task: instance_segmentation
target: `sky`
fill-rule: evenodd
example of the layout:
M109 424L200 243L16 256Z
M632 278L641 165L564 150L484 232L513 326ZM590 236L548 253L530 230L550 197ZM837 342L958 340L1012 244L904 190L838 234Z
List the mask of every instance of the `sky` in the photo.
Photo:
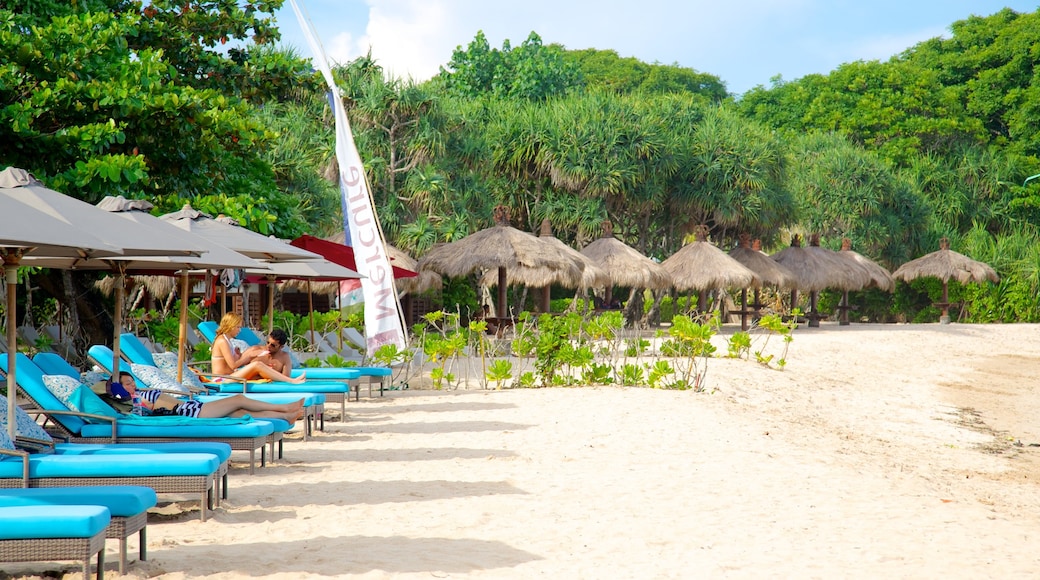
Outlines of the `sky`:
M492 47L501 48L504 39L518 47L534 30L545 44L557 43L568 49L612 49L620 55L652 63L675 64L718 76L737 96L758 85L768 86L775 75L791 81L811 73L826 74L843 63L864 60L885 60L926 39L950 35L950 24L973 15L987 16L1007 7L1020 13L1037 11L1040 0L641 0L623 2L615 0L526 0L522 2L498 0L296 0L331 62L346 63L370 51L378 64L395 77L425 80L436 74L450 59L455 47L466 47L481 29ZM301 56L312 56L302 30L288 0L276 16L285 43L294 47Z

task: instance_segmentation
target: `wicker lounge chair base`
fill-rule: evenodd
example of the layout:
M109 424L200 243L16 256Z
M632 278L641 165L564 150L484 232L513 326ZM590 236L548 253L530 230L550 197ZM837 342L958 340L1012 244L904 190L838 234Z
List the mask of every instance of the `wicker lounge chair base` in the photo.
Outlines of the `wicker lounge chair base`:
M59 538L45 537L0 539L0 562L34 562L72 560L81 561L84 580L90 580L90 560L97 554L97 580L103 579L106 528L110 520L107 509L99 506L33 506L29 508L12 507L0 509L0 520L4 520L4 514L33 514L27 517L49 518L56 522L62 519L69 523L77 523L81 525L85 519L93 522L92 533L84 537L65 537ZM104 514L104 518L99 518L99 514ZM10 521L4 527L11 526Z
M29 488L0 490L0 508L15 506L56 506L81 505L98 505L109 508L111 519L106 531L106 538L118 540L120 556L118 570L121 575L125 574L127 565L128 537L136 533L139 537L139 560L146 561L146 542L147 510L156 504L156 496L153 489L141 487L77 487L66 488Z
M142 486L151 488L158 494L166 493L171 494L200 495L200 520L206 522L208 511L213 505L213 478L209 476L161 476L159 477L80 477L62 478L56 477L28 478L29 488L46 488L92 486ZM24 480L20 478L0 478L0 488L23 488Z

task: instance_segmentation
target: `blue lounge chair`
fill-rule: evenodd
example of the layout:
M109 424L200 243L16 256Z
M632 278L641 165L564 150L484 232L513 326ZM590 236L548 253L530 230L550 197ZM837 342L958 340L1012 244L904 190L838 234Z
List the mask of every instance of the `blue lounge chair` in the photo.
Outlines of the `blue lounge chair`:
M22 408L16 408L16 443L30 450L67 455L110 455L164 453L206 453L216 456L220 463L214 483L214 506L218 506L220 498L227 499L228 467L232 448L226 443L204 441L149 443L127 443L105 444L56 442L47 431L40 426ZM7 399L0 397L0 410L4 415L0 420L0 427L6 428Z
M33 453L17 448L9 437L5 420L0 433L0 488L49 488L82 485L138 485L152 488L157 493L200 494L201 519L205 521L219 465L218 456L205 453L133 453L113 455L72 455L52 453Z
M21 393L32 401L34 405L50 418L62 439L76 443L147 443L213 441L228 444L233 450L249 450L250 462L249 473L254 473L255 450L260 449L263 461L263 450L275 428L270 422L255 420L248 421L224 419L191 419L180 417L160 417L134 418L118 414L99 399L86 386L82 392L85 401L97 406L94 413L83 413L70 408L47 389L43 380L44 373L34 362L22 353L17 353L16 382ZM0 357L0 371L7 372L7 357Z
M320 393L326 395L326 400L332 403L340 403L341 417L345 418L345 406L346 400L352 386L361 376L360 372L351 370L344 378L329 378L313 379L308 375L308 381L302 384L278 382L250 382L242 381L213 383L205 383L214 387L221 392L266 393L284 392L289 393L305 391ZM211 344L216 335L211 333L208 337L203 335ZM299 369L294 369L290 376L300 377ZM213 322L212 329L215 333L216 326Z
M0 562L30 562L60 560L81 560L84 580L90 580L90 560L97 554L97 579L101 580L103 576L106 531L111 521L110 511L105 507L96 505L34 505L22 506L0 507Z
M371 386L373 378L379 382L380 397L385 392L387 378L392 376L392 368L376 366L351 366L349 367L325 367L293 368L289 374L292 378L298 377L305 373L308 379L323 381L341 381L349 383L354 391L355 401L359 400L360 392L360 380L363 376L369 383L369 396L371 396ZM249 328L242 327L237 337L251 346L262 344L264 339ZM199 323L198 328L203 337L211 343L215 340L217 324L212 321L204 321Z
M301 392L289 392L285 393L247 393L251 398L275 404L289 404L304 397L305 418L307 422L307 428L304 432L304 441L312 433L312 421L319 421L319 430L324 430L324 405L326 398L324 393ZM163 374L175 382L176 362L170 366L160 355L151 353L138 336L125 332L121 336L122 358L131 363L166 370ZM195 393L194 398L204 401L230 395L232 393L222 393L201 382L190 369L183 369L184 379L181 384ZM134 378L144 379L143 384L153 387L145 377L138 377Z
M110 511L111 520L106 529L105 538L119 540L120 560L118 570L121 575L125 573L127 562L127 538L135 533L139 534L139 560L146 561L146 540L147 510L155 506L157 501L156 493L151 488L139 486L98 486L94 487L37 488L0 489L0 509L18 506L55 506L92 505L105 507Z
M120 359L120 372L130 372L138 384L146 388L153 388L153 380L165 380L161 372L155 367L144 368L138 367L138 371L124 361ZM282 458L282 447L285 432L289 431L294 426L288 422L273 418L257 419L270 423L273 427L273 432L268 438L271 448L272 460L275 456L275 445L279 446L277 458ZM113 350L104 345L92 345L88 350L88 358L106 372L112 375L111 362L114 356ZM152 379L147 379L141 375L152 369ZM301 392L299 398L304 398L308 393ZM263 456L260 462L263 466Z

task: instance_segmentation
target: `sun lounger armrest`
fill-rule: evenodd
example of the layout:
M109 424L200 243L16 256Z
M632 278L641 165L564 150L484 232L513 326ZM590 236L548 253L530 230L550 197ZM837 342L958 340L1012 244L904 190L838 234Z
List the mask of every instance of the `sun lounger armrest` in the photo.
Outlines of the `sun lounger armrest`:
M46 451L51 453L54 449L54 442L51 440L45 440L22 436L17 436L15 441L16 445L28 446L41 452Z
M25 452L26 451L14 450L0 449L0 455L5 455L17 457L21 457L23 466L22 475L23 482L22 487L27 489L29 486L29 453Z
M117 418L103 415L67 410L26 409L26 413L33 414L56 415L75 416L103 421L107 421L111 423L112 433L112 442L115 442L117 438Z

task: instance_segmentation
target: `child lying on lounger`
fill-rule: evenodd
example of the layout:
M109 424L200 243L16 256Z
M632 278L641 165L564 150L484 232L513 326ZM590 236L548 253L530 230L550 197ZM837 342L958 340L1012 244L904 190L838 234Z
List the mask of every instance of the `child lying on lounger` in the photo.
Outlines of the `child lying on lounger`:
M154 389L137 391L136 381L130 373L120 372L120 383L132 398L137 393L140 397L142 406L147 410L153 412L157 409L168 409L170 413L188 417L206 418L239 417L248 414L256 418L271 418L282 419L290 423L297 421L303 414L304 399L285 405L269 403L252 399L240 394L204 403L196 400L181 400Z

